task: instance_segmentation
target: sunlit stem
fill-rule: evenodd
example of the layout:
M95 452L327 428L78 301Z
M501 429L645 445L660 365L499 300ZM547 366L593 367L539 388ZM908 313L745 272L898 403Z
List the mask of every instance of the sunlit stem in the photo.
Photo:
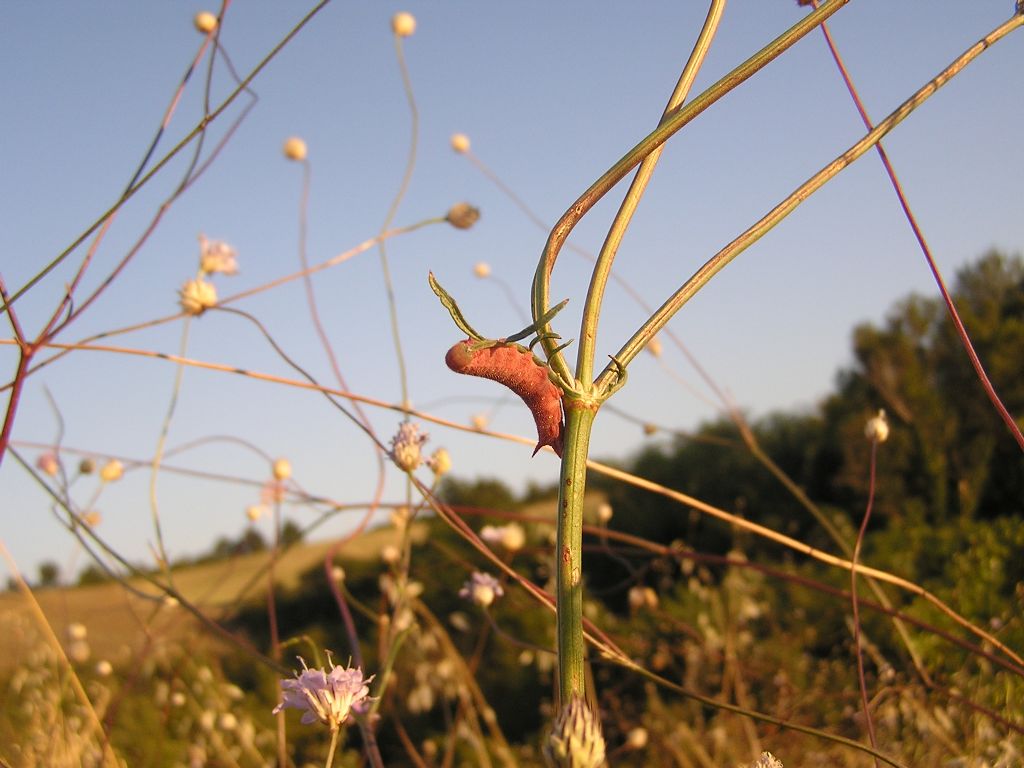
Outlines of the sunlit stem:
M604 293L619 246L664 149L663 145L653 150L641 163L611 225L598 257L592 276L584 309L577 362L577 378L582 381L590 381L593 377L593 361L597 336L597 327ZM725 7L726 0L712 0L705 22L687 62L662 115L662 121L684 102L709 50Z
M850 0L830 0L817 10L808 15L768 45L687 104L666 117L658 127L625 155L572 204L555 225L548 238L534 277L532 296L533 317L536 321L545 314L550 306L550 275L560 250L571 231L582 217L613 187L644 159L702 112L780 55L817 26L847 4ZM539 329L553 372L561 378L571 381L572 377L563 355L554 353L558 342L552 337L546 336L551 330L549 323Z
M582 553L583 506L586 478L586 467L591 432L598 404L591 399L567 397L565 402L566 427L559 485L556 562L557 638L560 702L563 707L570 701L573 695L584 696L584 667Z
M614 356L623 365L627 365L686 302L700 291L706 283L742 252L766 234L826 183L868 151L895 127L989 47L1008 34L1024 24L1024 16L1015 15L972 46L946 68L909 98L860 140L809 179L762 218L712 257L671 296ZM599 389L614 382L617 375L616 368L609 364L604 370L596 383Z

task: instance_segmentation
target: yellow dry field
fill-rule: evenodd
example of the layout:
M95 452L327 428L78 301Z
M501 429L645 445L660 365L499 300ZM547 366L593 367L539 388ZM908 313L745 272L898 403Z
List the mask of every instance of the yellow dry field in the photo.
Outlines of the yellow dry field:
M64 647L68 645L68 629L73 623L85 626L91 658L122 662L137 656L141 650L156 650L162 645L184 643L193 648L196 642L216 642L213 632L200 626L200 620L180 605L152 597L159 594L156 588L140 578L129 581L130 589L117 582L70 588L35 589L34 595L51 629ZM236 605L265 601L270 552L259 552L174 570L174 587L192 604L213 620L229 614ZM19 590L0 594L0 673L9 670L26 659L34 644L45 641L46 631L29 601ZM281 554L275 566L276 590L287 590L299 584L302 573L321 565L333 542L299 543ZM397 531L389 526L368 532L341 546L337 561L341 563L379 558L383 546L400 543ZM413 540L423 538L426 526L413 524Z

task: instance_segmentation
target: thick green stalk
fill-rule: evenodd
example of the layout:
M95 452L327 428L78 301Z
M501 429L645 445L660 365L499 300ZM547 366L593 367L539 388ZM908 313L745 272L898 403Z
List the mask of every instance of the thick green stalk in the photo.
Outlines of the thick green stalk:
M584 697L584 648L582 614L583 601L582 556L583 505L586 479L586 468L590 437L599 402L591 398L569 395L565 398L566 424L559 488L556 569L557 625L557 641L559 665L559 685L561 706L565 706L574 695Z

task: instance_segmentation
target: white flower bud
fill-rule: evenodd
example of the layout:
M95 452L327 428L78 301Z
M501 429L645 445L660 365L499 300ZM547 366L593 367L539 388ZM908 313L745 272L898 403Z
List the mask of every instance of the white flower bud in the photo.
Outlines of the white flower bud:
M201 278L187 281L179 291L179 302L183 310L188 314L194 316L200 315L207 309L216 305L217 301L216 289L213 284Z
M611 505L605 502L598 506L596 514L598 520L600 524L605 525L609 522L613 515L614 510Z
M865 434L868 439L874 442L881 443L886 441L889 435L890 430L884 409L880 409L877 416L871 418L867 423L865 430Z

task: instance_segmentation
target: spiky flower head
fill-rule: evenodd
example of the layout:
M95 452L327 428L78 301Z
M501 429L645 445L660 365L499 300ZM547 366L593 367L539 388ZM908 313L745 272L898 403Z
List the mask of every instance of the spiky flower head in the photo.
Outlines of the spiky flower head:
M216 289L213 284L201 278L187 280L179 292L179 302L183 310L188 314L194 316L199 316L207 309L216 305L217 301Z
M200 252L200 271L205 274L217 274L233 275L238 273L237 251L224 241L216 240L210 240L203 234L199 234Z
M480 219L480 213L479 209L465 202L461 202L452 206L445 217L449 224L458 229L469 229Z
M364 679L361 668L345 668L334 665L328 653L329 671L319 668L309 669L302 657L298 657L303 666L302 672L296 674L294 680L281 680L282 700L273 710L274 715L287 707L303 710L302 724L311 724L318 721L336 731L349 717L353 710L359 712L369 700L369 683L374 677Z
M285 157L290 160L297 162L301 162L305 160L307 156L307 146L304 140L294 136L287 139L283 146L283 152Z
M196 30L203 34L207 35L213 32L218 27L218 21L216 15L208 11L201 11L194 16L193 22Z
M605 744L601 731L600 721L596 714L580 696L574 695L562 709L555 722L544 748L545 757L549 765L559 768L597 768L605 764Z
M419 425L406 421L400 425L398 433L392 439L392 447L390 455L396 466L403 471L410 472L418 468L423 462L421 447L428 440L428 434L419 434Z
M871 418L867 423L865 430L865 434L868 439L873 442L880 443L885 442L888 438L890 430L884 409L880 409L877 415Z
M456 133L451 136L450 141L451 148L457 153L464 154L468 152L471 146L469 137L467 135L460 133Z
M400 12L393 15L391 22L392 30L395 35L399 37L409 37L415 32L416 26L416 19L411 13L405 12Z
M497 597L501 597L505 592L496 578L489 574L477 571L472 574L470 580L466 581L458 593L460 597L467 599L480 606L485 608L491 605Z

